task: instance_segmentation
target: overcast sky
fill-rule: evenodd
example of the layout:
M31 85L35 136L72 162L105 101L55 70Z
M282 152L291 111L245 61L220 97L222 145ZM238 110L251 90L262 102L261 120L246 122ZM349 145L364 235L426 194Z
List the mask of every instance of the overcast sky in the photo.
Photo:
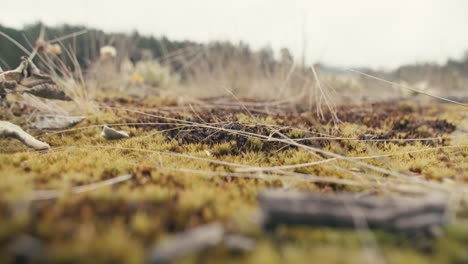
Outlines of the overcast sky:
M159 36L163 34L173 39L186 39L205 42L212 40L221 40L244 41L256 48L269 45L276 49L284 46L290 48L296 56L301 54L304 41L302 35L306 36L306 54L309 62L321 61L330 64L346 66L366 66L392 68L404 63L429 61L444 63L449 57L458 58L468 50L468 0L297 0L135 0L77 0L73 1L59 0L24 0L20 1L2 1L0 23L7 26L21 27L22 25L40 20L49 25L67 23L88 25L110 31L129 32L135 29L141 33Z

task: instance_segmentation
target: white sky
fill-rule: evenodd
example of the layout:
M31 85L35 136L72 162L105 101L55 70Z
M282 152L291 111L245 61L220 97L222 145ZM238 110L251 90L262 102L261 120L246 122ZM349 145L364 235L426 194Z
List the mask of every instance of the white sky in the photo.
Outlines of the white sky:
M227 40L248 42L254 48L270 45L275 49L285 46L291 49L296 56L301 54L303 44L302 35L306 36L307 59L311 62L319 60L326 63L345 66L366 66L390 68L405 63L430 61L444 63L449 57L460 58L468 48L468 0L292 0L124 0L81 0L77 1L55 0L24 0L20 1L2 1L0 23L6 26L20 27L26 23L42 21L49 25L54 25L64 23L81 24L100 28L108 31L129 32L136 29L143 34L166 35L171 39L186 39L205 42L211 40Z

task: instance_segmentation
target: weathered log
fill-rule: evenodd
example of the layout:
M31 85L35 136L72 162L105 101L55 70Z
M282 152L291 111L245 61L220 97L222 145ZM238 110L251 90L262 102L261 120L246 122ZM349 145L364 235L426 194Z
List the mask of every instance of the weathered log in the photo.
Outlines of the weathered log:
M262 193L258 197L262 213L262 224L268 230L282 224L289 225L303 225L337 227L354 228L359 223L364 223L371 229L384 229L405 232L429 231L432 227L447 224L450 219L447 214L448 200L446 196L436 194L420 198L400 198L394 199L371 196L367 196L359 198L349 193L343 193L335 195L323 195L304 192L270 190Z

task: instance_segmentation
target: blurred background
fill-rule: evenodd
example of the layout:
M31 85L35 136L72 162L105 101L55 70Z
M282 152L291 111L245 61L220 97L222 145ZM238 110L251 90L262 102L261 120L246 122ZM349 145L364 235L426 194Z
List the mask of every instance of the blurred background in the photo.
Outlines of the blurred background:
M394 89L379 89L384 84L348 70L351 68L429 93L447 96L465 96L468 71L468 35L466 31L468 24L468 2L463 0L374 1L370 0L348 1L308 1L304 0L286 1L249 0L229 1L204 0L200 1L88 1L73 2L52 0L36 1L29 0L19 3L12 1L2 3L2 14L0 18L0 29L31 51L42 27L45 26L45 39L50 40L85 30L87 32L55 42L68 52L56 53L69 68L75 67L69 53L73 53L87 77L122 91L136 83L167 90L197 91L198 96L222 94L228 90L241 96L280 97L290 97L313 92L317 87L310 68L313 64L329 94L320 96L335 97L345 101L378 97L406 97L415 95ZM4 70L16 67L23 52L2 36L0 40L0 65ZM113 65L106 68L107 73L102 73L103 66L95 67L103 46L110 46L116 49ZM115 80L115 75L123 75L125 80ZM115 74L108 72L115 69Z

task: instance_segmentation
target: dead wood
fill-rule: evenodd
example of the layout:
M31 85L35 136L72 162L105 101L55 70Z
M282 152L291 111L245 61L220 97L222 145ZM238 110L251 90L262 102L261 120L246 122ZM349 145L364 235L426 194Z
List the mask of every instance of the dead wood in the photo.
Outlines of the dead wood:
M38 140L32 136L27 133L22 129L18 126L6 121L0 121L0 137L5 138L15 138L19 140L25 144L26 145L37 150L45 150L51 148L48 144Z
M255 247L255 241L252 239L241 235L233 234L227 234L223 226L219 223L213 223L200 226L175 235L152 248L149 253L149 263L172 263L180 257L222 244L229 249L236 252L244 252L253 250Z
M49 99L59 100L66 101L70 101L73 99L72 98L65 94L65 92L59 89L54 84L46 83L42 83L44 84L37 85L29 89L24 91L25 92L33 95L39 97Z
M178 234L159 245L150 252L149 261L151 263L170 263L182 256L217 245L222 241L225 232L223 226L218 223L214 223L201 226L182 233Z
M33 124L34 127L41 130L55 130L66 129L74 126L80 123L85 120L85 116L72 116L50 115L42 115L37 117L35 122Z
M410 232L429 231L432 227L447 224L449 220L447 212L448 206L448 199L443 195L435 195L419 198L402 198L394 199L369 196L358 198L354 195L345 193L334 195L324 195L301 192L270 190L260 194L258 198L261 206L263 226L267 229L274 228L279 225L301 225L356 228L358 222L364 222L370 229L383 229Z
M59 89L51 76L42 73L32 61L32 60L26 57L22 57L22 60L19 66L13 70L0 73L0 97L4 98L7 93L29 93L42 98L59 100L70 101L71 99L65 92Z

